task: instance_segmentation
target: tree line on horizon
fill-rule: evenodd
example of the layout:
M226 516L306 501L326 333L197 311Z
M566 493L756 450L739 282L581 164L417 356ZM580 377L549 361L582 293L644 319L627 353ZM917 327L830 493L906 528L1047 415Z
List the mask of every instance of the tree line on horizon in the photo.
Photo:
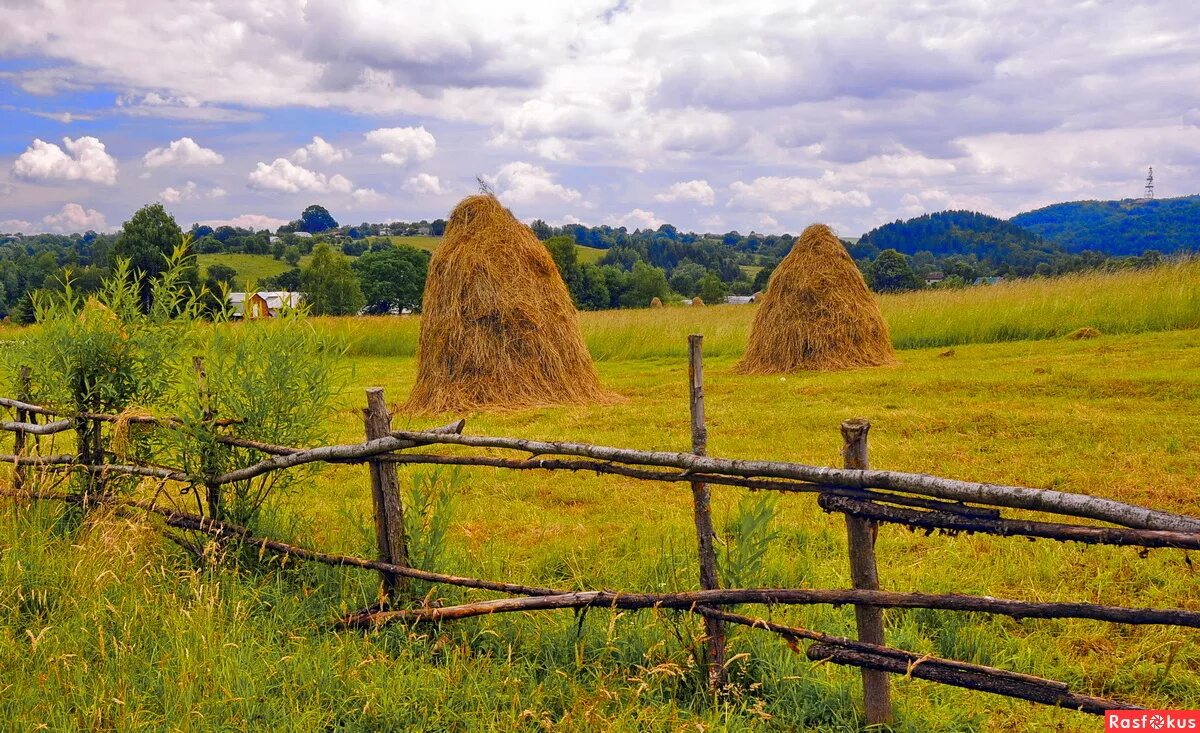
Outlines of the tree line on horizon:
M646 307L654 297L666 302L697 296L707 303L764 290L775 266L792 247L792 235L742 235L734 230L720 235L682 232L669 224L631 231L624 227L569 225L554 227L539 219L529 225L551 254L580 310ZM289 270L255 284L262 290L304 291L317 314L376 313L418 310L430 253L392 240L396 233L442 235L445 220L342 226L321 205L313 205L275 232L193 224L189 232L193 254L264 254L289 265ZM871 288L882 293L924 288L928 280L939 280L942 288L967 285L979 278L1046 276L1102 267L1146 266L1157 263L1163 255L1155 251L1120 258L1098 251L1071 252L1014 224L976 212L950 210L886 224L853 241L843 241ZM60 289L68 273L74 289L86 293L96 290L117 259L124 258L152 280L185 233L161 204L151 204L136 212L117 234L0 235L0 317L27 323L32 317L31 294L41 288ZM209 292L213 309L220 306L216 293L246 284L233 267L213 263L202 273L193 266L188 283ZM581 262L576 245L606 250L597 262Z

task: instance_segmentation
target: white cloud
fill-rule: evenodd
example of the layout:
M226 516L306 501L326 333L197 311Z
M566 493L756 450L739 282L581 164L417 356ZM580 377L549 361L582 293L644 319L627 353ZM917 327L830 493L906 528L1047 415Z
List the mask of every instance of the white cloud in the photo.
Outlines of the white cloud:
M642 210L644 209L636 208L624 215L617 217L615 221L618 226L623 226L629 229L656 229L666 222L658 217L653 212Z
M353 190L351 197L356 204L361 205L366 205L376 203L383 200L385 196L376 190L368 188L358 188Z
M430 159L436 151L436 141L433 135L422 127L400 127L375 129L365 134L367 142L384 150L379 158L385 162L401 166Z
M580 192L555 182L552 174L542 167L524 162L511 162L501 167L496 175L486 179L496 188L496 193L502 202L516 204L526 204L556 200L564 202L579 201L582 197Z
M735 181L729 187L731 194L728 206L732 207L776 213L808 208L823 211L835 206L866 207L871 205L870 197L859 189L837 190L829 180L794 177L779 177L769 176L757 178L750 182Z
M252 188L261 190L278 191L289 193L305 192L350 194L353 190L353 183L340 173L330 177L294 164L283 158L277 158L269 165L262 162L257 163L256 169L249 174L249 182Z
M82 232L88 230L105 231L110 228L103 214L94 209L84 209L81 205L74 203L66 203L59 212L45 216L42 221L48 231L60 233Z
M656 201L665 202L692 202L706 206L712 206L715 201L715 192L708 182L704 180L691 180L672 184L665 192L658 194L654 197Z
M281 219L259 214L243 214L231 219L215 220L209 220L202 223L215 228L221 226L228 226L259 231L264 229L274 231L283 225L289 223L287 219Z
M86 136L73 139L66 136L63 140L63 147L37 139L14 162L12 172L14 176L28 180L48 180L81 181L111 185L116 183L118 170L117 161L106 152L104 143L95 137Z
M219 198L227 195L225 190L217 187L204 191L193 181L187 181L181 188L168 187L159 193L159 198L166 203L174 203L201 198Z
M168 167L221 165L225 158L214 150L202 147L189 137L183 137L172 142L166 147L155 148L147 152L143 158L143 163L147 168Z
M342 163L350 154L349 150L337 148L319 136L314 136L310 143L298 149L292 154L291 161L302 164L312 161L324 164Z
M16 219L0 220L0 233L27 233L33 231L34 225L28 221Z
M427 195L442 195L448 192L437 176L425 173L421 173L409 178L403 185L403 189L413 193Z

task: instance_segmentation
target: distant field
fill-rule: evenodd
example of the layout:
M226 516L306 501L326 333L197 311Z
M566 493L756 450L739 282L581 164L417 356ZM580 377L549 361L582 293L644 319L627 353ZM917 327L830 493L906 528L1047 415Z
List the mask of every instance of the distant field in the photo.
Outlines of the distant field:
M393 236L388 238L395 244L402 244L432 252L440 246L442 237L402 236ZM577 245L576 246L579 261L583 263L594 263L600 260L607 250Z
M1139 333L1200 327L1200 259L1145 270L1080 274L1051 279L1014 280L996 285L953 290L928 290L880 297L880 303L897 349L907 349L1057 338L1083 327L1097 328L1103 334ZM739 356L746 344L756 305L723 305L698 308L682 307L586 312L579 315L585 339L595 359L679 358L687 354L684 334L704 333L707 354ZM409 356L415 353L419 321L417 317L395 317L383 321L361 318L318 319L322 323L348 337L351 354L366 356Z
M238 274L236 285L240 288L244 288L248 281L257 282L280 274L292 268L284 261L275 259L269 255L237 254L218 253L197 255L198 264L204 274L209 266L216 264L222 264L233 268ZM306 257L301 259L302 264L307 261Z
M244 288L247 281L259 281L282 273L291 268L285 261L275 259L269 255L237 254L197 254L198 263L203 273L211 264L224 264L234 268L238 274L236 285L240 288ZM405 245L432 252L440 246L443 238L430 236L392 236L387 238L395 245ZM594 263L599 261L607 250L576 245L579 261L583 263ZM306 256L301 259L301 266L307 262L310 257Z

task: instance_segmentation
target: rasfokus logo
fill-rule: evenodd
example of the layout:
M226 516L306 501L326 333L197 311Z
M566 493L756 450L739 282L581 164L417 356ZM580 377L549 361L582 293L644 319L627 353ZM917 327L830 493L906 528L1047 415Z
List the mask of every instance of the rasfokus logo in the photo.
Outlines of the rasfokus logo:
M1105 712L1106 733L1121 731L1196 731L1200 733L1200 711L1192 710L1115 710Z

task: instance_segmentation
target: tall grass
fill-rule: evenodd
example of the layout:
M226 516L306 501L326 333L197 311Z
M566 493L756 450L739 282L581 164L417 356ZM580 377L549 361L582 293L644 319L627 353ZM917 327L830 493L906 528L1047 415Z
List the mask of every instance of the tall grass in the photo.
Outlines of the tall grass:
M1056 338L1086 326L1113 335L1200 327L1200 259L1187 259L1144 270L1081 273L1050 279L1027 279L959 290L932 290L882 296L880 302L897 349ZM722 305L696 308L641 309L582 313L579 321L592 356L599 361L654 358L678 358L686 353L685 334L702 333L709 356L738 355L744 350L755 310L753 306ZM319 327L332 329L347 337L351 356L413 356L418 341L419 319L414 317L314 319Z

